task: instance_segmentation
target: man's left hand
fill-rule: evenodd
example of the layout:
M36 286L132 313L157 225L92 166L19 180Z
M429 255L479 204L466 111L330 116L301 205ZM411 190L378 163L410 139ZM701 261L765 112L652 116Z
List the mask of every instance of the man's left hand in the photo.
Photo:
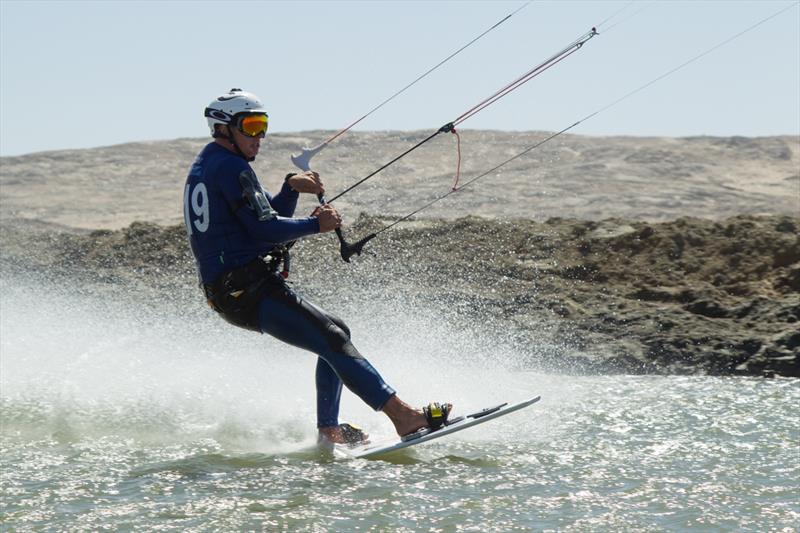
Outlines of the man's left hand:
M325 191L324 186L320 179L319 174L313 171L306 171L300 174L296 174L286 180L292 189L300 193L320 194L324 194Z

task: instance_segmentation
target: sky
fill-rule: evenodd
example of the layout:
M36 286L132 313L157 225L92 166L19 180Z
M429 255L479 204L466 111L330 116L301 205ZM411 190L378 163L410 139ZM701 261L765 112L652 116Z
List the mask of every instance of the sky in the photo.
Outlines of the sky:
M797 0L532 1L357 1L93 1L0 0L0 156L52 150L97 147L129 142L208 136L203 110L216 96L236 86L259 95L270 113L270 132L342 129L516 9L524 8L438 69L358 124L356 130L436 130L596 26L601 33L570 57L463 123L460 128L520 131L559 131L788 6L788 10L580 124L571 133L590 135L679 136L756 136L800 134L800 7Z

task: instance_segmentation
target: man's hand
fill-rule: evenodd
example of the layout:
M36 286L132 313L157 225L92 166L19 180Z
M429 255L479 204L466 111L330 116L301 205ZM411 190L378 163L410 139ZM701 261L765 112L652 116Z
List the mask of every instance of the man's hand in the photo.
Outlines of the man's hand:
M342 218L335 209L329 205L325 204L318 207L313 211L311 216L314 216L318 218L320 229L320 233L323 233L331 231L341 226Z
M311 171L306 171L300 174L296 174L286 180L292 189L300 193L323 194L325 190L318 173Z

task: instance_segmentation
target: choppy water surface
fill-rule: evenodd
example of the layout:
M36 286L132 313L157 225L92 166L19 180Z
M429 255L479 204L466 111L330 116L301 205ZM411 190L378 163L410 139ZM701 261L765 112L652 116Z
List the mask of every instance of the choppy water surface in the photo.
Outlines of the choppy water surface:
M419 404L432 400L453 400L461 413L502 401L542 394L541 403L486 425L379 460L356 460L326 454L316 448L313 409L313 357L257 335L240 332L211 317L189 321L173 314L48 292L47 298L5 283L2 289L0 381L2 430L0 434L2 483L0 522L3 530L71 530L468 531L796 531L800 522L800 382L794 380L729 379L704 377L572 377L531 372L527 356L496 348L478 333L450 332L420 311L389 322L390 311L377 308L347 316L361 348L407 401ZM367 427L375 437L392 434L389 423L348 395L343 403L344 417Z

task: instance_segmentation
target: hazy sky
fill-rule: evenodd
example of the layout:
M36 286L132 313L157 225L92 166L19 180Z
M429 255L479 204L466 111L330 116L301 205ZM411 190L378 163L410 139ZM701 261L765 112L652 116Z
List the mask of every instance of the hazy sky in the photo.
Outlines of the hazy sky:
M271 132L343 128L525 2L521 1L374 2L62 1L0 0L0 155L12 155L46 150L100 146L135 141L207 136L203 109L214 97L234 86L259 94L269 110ZM574 129L572 133L599 135L745 135L800 134L800 8L797 1L535 1L429 76L357 126L363 130L435 130L595 26L613 16L580 51L461 125L466 129L559 130L787 6L789 10Z

